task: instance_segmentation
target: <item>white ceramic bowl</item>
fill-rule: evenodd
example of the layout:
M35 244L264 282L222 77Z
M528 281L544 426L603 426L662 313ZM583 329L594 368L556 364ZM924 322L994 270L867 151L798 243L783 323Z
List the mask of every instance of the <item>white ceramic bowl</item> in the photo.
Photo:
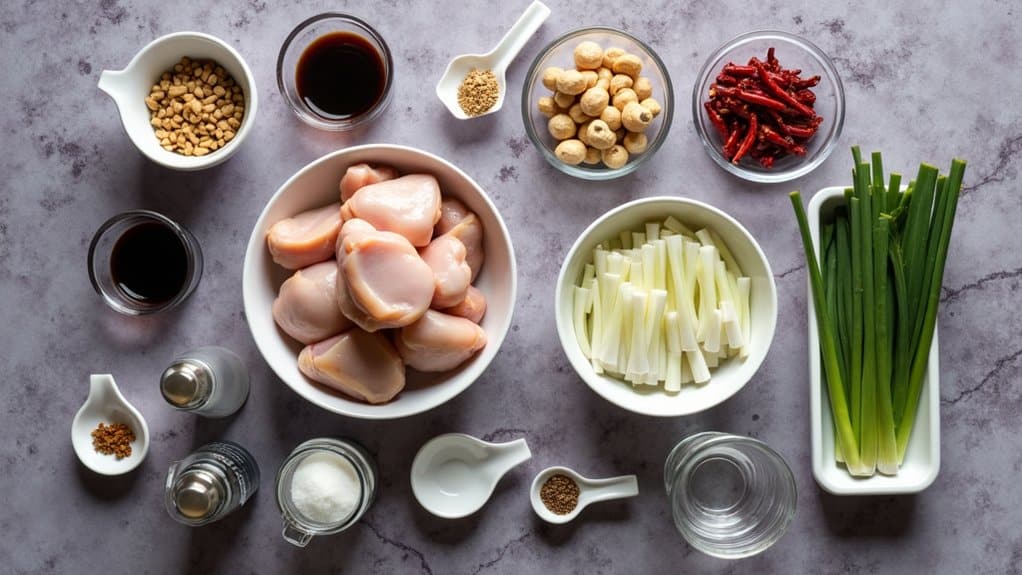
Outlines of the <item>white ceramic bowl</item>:
M556 284L555 317L560 342L573 368L591 389L608 401L633 412L655 416L678 416L696 413L717 405L735 394L753 377L766 355L774 335L777 311L776 288L770 266L765 255L749 232L733 218L718 209L699 201L676 197L652 197L633 201L622 205L601 216L586 229L571 248L561 268ZM572 292L586 263L591 263L592 251L597 244L618 236L623 230L639 230L645 222L662 221L671 215L695 230L706 227L716 232L729 248L744 273L752 279L750 304L752 316L750 355L744 360L733 358L721 362L719 367L711 371L711 380L703 386L685 385L680 393L668 394L661 387L644 386L635 388L628 382L595 372L577 344L572 319Z
M156 163L172 169L187 171L199 170L222 163L236 153L251 130L256 116L258 100L253 74L240 54L225 42L213 36L197 32L179 32L157 38L139 51L124 70L116 71L105 70L101 75L98 87L112 97L117 105L124 130L139 151ZM232 140L222 148L204 156L186 156L165 150L160 145L150 121L150 112L144 101L161 75L180 61L185 55L194 59L212 59L221 65L242 89L245 99L245 110L241 125Z
M940 439L939 354L938 335L935 329L913 431L908 444L904 462L896 475L889 476L878 474L868 478L852 477L844 466L836 462L834 452L834 425L827 396L823 392L817 322L811 295L807 295L808 306L811 426L813 474L817 482L824 490L837 495L879 495L917 493L927 488L935 480L940 468ZM820 221L830 219L834 210L845 204L844 186L824 188L812 197L808 205L807 215L814 244L818 252Z
M248 323L260 352L277 375L297 393L312 403L335 413L366 419L391 419L420 413L441 405L463 391L477 379L495 356L510 326L516 294L516 264L510 236L498 211L482 188L457 167L435 155L410 147L376 144L352 147L328 154L302 168L282 185L264 208L251 234L244 261L243 282L244 307ZM474 284L487 298L487 310L481 324L489 339L486 347L457 369L445 373L424 374L409 370L407 386L396 398L385 404L373 405L354 400L309 380L298 369L297 356L303 346L279 330L272 317L271 306L281 283L292 274L273 262L265 243L266 232L275 222L303 211L339 201L338 184L347 167L362 162L394 165L401 173L426 172L438 177L443 195L461 200L483 223L485 262Z

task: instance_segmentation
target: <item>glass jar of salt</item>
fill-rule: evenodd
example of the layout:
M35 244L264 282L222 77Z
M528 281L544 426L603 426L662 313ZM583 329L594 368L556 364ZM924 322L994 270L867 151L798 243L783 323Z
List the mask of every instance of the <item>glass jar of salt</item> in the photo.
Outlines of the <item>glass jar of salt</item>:
M374 500L376 487L376 469L374 461L360 445L347 439L315 438L304 442L297 446L281 465L276 478L277 501L284 523L283 538L296 546L305 547L313 536L334 534L342 531L358 521Z

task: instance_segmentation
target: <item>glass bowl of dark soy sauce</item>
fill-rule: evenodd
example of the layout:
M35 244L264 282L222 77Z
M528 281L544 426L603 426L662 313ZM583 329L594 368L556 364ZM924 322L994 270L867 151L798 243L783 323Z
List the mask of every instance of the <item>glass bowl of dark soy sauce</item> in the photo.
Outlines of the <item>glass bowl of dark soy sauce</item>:
M365 22L355 17L337 13L324 13L305 20L292 31L283 44L277 62L277 76L278 86L285 100L300 119L316 128L335 131L349 130L373 120L383 112L390 100L393 64L389 49L381 36Z
M203 262L200 248L194 236L186 229L162 214L146 210L133 210L116 215L105 222L95 234L89 247L88 264L91 283L107 304L118 312L128 315L145 315L171 309L186 299L196 287L202 274Z

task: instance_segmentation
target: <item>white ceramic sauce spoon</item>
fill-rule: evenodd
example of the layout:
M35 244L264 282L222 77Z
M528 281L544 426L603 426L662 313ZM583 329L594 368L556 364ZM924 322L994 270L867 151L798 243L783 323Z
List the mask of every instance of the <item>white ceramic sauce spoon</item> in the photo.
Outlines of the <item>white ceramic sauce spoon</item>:
M506 90L505 72L507 68L531 37L550 14L550 9L538 0L533 2L505 35L494 49L485 54L468 54L458 56L451 60L436 88L436 94L454 116L460 119L470 119L458 102L458 90L465 77L474 69L482 71L489 69L496 76L499 88L497 101L490 109L476 117L480 117L497 111L503 106Z
M534 510L539 517L545 521L556 524L562 524L572 521L584 508L593 503L616 499L633 497L638 495L637 477L633 475L628 475L609 478L591 479L583 476L568 467L556 466L547 468L540 472L533 481L530 493L530 499ZM551 477L559 474L564 475L572 479L579 486L579 493L578 502L574 509L563 515L554 513L547 508L543 502L540 495L543 484Z
M505 443L490 443L465 434L451 433L435 437L420 448L411 466L411 485L416 499L429 512L442 518L462 518L476 512L488 501L500 479L515 466L531 458L531 453L524 438Z
M88 397L75 416L72 423L71 436L74 451L81 462L88 468L97 473L104 475L119 475L132 470L138 466L146 456L150 441L148 428L145 420L137 409L123 397L111 374L91 374L90 379L90 391ZM91 434L101 421L106 424L121 423L127 424L135 435L135 440L131 444L132 451L130 456L120 459L113 455L100 454L93 447Z

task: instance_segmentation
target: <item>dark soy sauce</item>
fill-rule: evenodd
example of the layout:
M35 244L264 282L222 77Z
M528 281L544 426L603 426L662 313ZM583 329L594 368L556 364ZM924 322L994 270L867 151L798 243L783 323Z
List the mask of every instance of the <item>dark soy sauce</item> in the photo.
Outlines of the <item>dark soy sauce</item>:
M111 272L114 283L123 294L130 299L149 305L161 304L171 300L181 292L185 284L188 272L188 259L185 245L173 230L161 223L145 222L130 228L117 239L111 254Z
M319 37L304 50L298 61L296 72L296 86L299 97L318 115L328 120L345 120L364 114L378 102L384 91L386 76L385 66L380 54L370 42L361 36L346 32L335 32Z

